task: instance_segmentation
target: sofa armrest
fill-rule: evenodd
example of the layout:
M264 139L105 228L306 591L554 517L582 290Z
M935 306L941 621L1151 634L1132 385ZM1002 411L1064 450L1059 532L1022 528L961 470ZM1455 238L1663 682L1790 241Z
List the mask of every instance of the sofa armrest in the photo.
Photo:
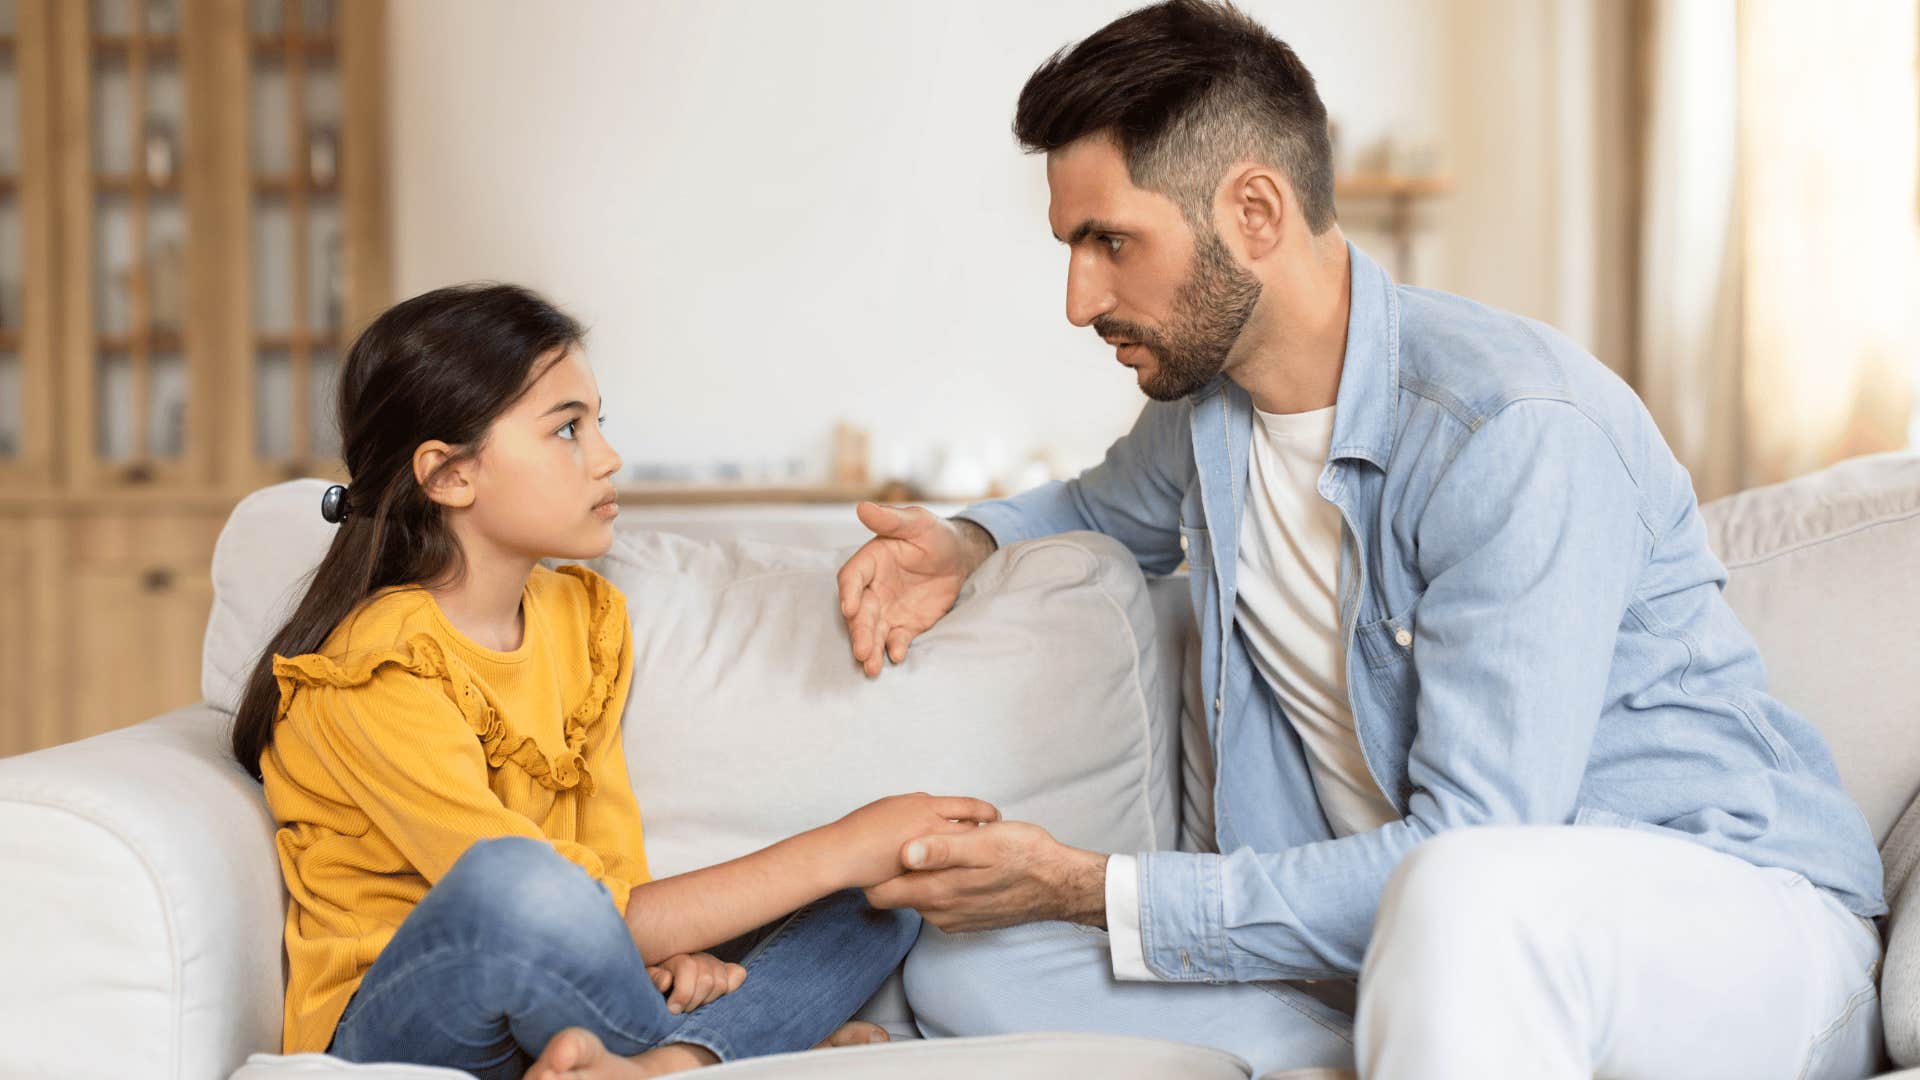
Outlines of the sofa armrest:
M0 1078L137 1076L197 1080L229 1074L252 1051L279 1049L283 999L282 937L285 909L271 822L259 786L227 756L229 715L201 704L86 740L0 761L0 864L7 868L8 888L0 891L0 926L6 926L8 977L0 982Z

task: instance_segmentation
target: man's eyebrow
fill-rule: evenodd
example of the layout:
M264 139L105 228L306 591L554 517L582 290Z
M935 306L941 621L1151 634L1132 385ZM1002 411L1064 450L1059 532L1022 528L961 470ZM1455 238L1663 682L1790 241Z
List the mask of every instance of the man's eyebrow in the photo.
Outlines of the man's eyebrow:
M588 407L583 402L576 400L567 400L553 406L541 414L541 418L571 409L579 409L584 410ZM604 401L595 403L593 410L596 414Z
M1070 246L1076 245L1090 235L1094 233L1123 233L1127 231L1114 224L1098 219L1087 219L1075 228L1069 237L1062 241ZM1060 240L1059 235L1054 233L1056 240Z

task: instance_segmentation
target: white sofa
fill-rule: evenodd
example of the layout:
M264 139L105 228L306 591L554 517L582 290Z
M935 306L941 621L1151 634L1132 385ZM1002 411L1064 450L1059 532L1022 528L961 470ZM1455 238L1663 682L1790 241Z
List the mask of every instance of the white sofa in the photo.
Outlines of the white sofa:
M716 543L646 528L643 514L623 518L615 550L594 565L627 593L636 631L636 674L624 736L658 874L729 857L893 791L923 789L981 795L1079 845L1120 851L1204 844L1203 814L1182 806L1183 774L1206 769L1205 748L1181 740L1192 624L1182 580L1145 581L1113 542L1084 533L1016 546L982 569L953 615L918 643L906 664L869 683L853 668L835 610L832 576L845 549ZM0 762L0 959L0 1077L151 1077L185 1080L462 1075L417 1067L352 1067L315 1054L280 1059L283 894L260 788L227 758L227 714L253 655L330 536L317 511L321 482L297 480L252 494L235 512L214 556L215 603L206 634L202 703L107 735ZM1920 601L1920 456L1880 455L1708 506L1714 544L1733 572L1727 595L1761 642L1779 694L1811 716L1831 740L1845 782L1883 840L1920 789L1920 689L1909 626ZM896 979L863 1012L902 1037L895 1045L737 1062L707 1076L1247 1076L1231 1055L1152 1040L1056 1035L919 1043ZM1920 924L1895 908L1884 978L1889 1046L1902 1064L1920 1064ZM1920 811L1886 852L1895 874L1920 859ZM698 516L667 525L698 534Z

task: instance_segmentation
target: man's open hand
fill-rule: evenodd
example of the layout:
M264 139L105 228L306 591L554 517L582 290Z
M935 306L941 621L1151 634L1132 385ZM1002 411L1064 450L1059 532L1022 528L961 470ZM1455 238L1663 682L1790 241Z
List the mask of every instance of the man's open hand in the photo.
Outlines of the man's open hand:
M904 661L910 642L949 612L969 574L994 550L991 538L976 524L945 520L920 507L888 507L864 501L855 510L862 523L876 534L851 557L838 574L840 608L849 629L853 656L869 677L877 676L889 657L895 664Z
M875 908L915 908L930 923L944 931L978 931L1044 920L1070 920L1104 928L1106 855L1065 846L1039 826L1022 822L997 822L959 833L925 836L909 842L901 852L902 863L909 871L864 891Z

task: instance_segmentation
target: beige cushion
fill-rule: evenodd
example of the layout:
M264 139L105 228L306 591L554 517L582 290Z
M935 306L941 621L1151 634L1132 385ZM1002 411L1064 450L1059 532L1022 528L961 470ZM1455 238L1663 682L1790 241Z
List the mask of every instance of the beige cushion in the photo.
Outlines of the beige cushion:
M1246 1080L1251 1070L1236 1056L1209 1048L1150 1039L1069 1033L1039 1033L1008 1036L940 1040L793 1053L740 1061L697 1072L699 1076L725 1080L778 1077L782 1080L880 1080L906 1076L922 1080L1056 1080L1094 1076L1107 1080ZM352 1065L317 1054L285 1056L255 1054L230 1080L292 1080L334 1077L371 1080L453 1080L468 1074L452 1070L405 1065ZM1340 1080L1352 1074L1314 1071L1301 1080Z
M1156 650L1155 614L1137 567L1114 540L1084 533L1032 541L996 554L974 574L954 612L915 642L905 662L871 681L854 665L838 607L835 574L845 554L742 543L716 545L661 533L622 532L612 552L591 564L626 594L634 629L635 675L624 731L631 777L646 821L649 860L656 874L676 873L748 852L888 794L918 790L985 797L1011 816L1041 823L1069 845L1127 851L1169 848L1175 844L1179 666Z
M1056 1080L1067 1078L1099 1078L1103 1080L1246 1080L1252 1070L1239 1058L1220 1050L1160 1040L1120 1036L1067 1033L1036 1033L1005 1036L931 1040L780 1055L736 1062L697 1074L717 1080L773 1080L875 1080L910 1077L920 1080Z
M1792 482L1749 490L1703 507L1713 549L1731 570L1727 599L1759 643L1774 693L1814 722L1829 742L1846 789L1860 805L1880 842L1920 787L1920 663L1916 663L1915 613L1920 610L1920 454L1886 454L1854 459Z
M1832 748L1843 783L1861 807L1888 860L1889 934L1881 984L1885 1038L1893 1059L1903 1065L1920 1064L1920 891L1904 878L1914 837L1889 835L1920 789L1920 665L1915 664L1914 612L1920 609L1920 455L1905 453L1861 457L1783 484L1753 489L1703 507L1714 549L1730 568L1727 598L1760 645L1774 693L1814 721Z

